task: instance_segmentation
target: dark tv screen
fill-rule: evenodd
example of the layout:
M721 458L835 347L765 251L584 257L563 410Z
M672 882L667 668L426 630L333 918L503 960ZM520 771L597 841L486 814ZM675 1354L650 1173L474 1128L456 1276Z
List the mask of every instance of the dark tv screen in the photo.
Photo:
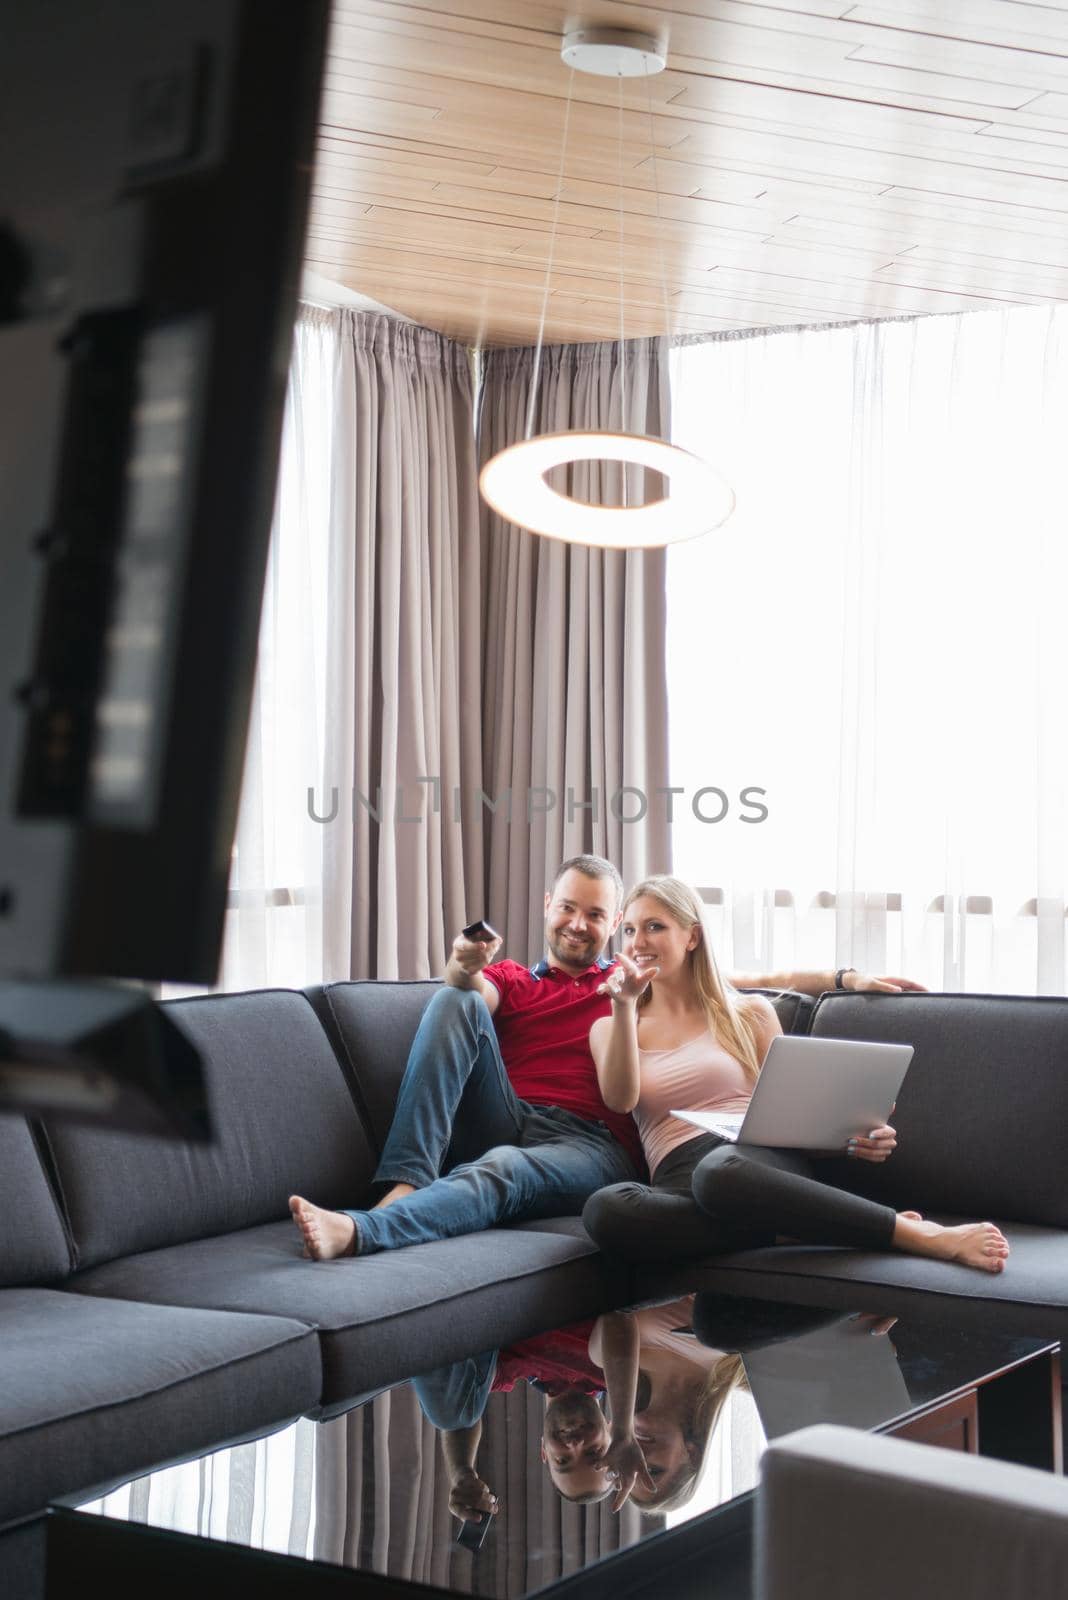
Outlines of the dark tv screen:
M3 0L0 88L0 978L107 976L210 984L216 979L238 802L314 142L327 17L327 0Z

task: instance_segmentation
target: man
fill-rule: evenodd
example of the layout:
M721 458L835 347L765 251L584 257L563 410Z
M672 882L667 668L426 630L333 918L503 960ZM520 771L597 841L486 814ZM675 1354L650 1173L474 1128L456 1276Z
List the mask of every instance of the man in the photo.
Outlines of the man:
M428 1005L415 1038L375 1180L392 1186L372 1210L328 1211L294 1195L289 1206L311 1258L328 1260L478 1231L500 1223L579 1212L595 1190L632 1178L643 1169L640 1141L631 1115L611 1112L602 1101L587 1038L593 1021L611 1011L610 998L597 992L612 961L604 954L622 914L623 887L619 872L604 858L582 854L563 862L545 899L545 958L528 969L511 960L493 962L500 943L456 937L441 988ZM739 987L795 988L813 995L835 986L835 973L817 972L734 978ZM867 978L851 970L843 975L845 988L889 991L919 987L906 980Z

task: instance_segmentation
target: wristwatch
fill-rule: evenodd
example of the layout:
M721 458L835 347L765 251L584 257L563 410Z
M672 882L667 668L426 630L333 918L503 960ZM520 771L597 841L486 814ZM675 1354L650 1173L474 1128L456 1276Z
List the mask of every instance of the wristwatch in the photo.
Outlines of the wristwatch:
M835 973L834 982L834 986L836 990L844 990L846 987L844 983L844 976L848 973L855 973L857 968L850 966L837 969Z

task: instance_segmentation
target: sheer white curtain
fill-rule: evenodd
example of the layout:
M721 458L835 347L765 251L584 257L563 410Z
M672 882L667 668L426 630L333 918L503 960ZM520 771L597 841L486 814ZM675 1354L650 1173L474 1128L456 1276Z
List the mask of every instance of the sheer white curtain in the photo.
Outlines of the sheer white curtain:
M673 437L714 461L737 492L737 513L721 532L672 552L669 564L668 657L672 783L686 791L676 804L673 851L676 870L709 889L712 927L728 967L845 964L895 971L947 989L1065 992L1067 642L1063 619L1068 458L1068 309L1040 307L713 341L681 347L673 356Z
M291 986L350 977L424 977L443 966L447 931L462 925L467 904L482 908L482 859L478 818L462 829L456 812L481 783L479 708L479 540L471 373L465 350L438 335L388 317L303 307L296 325L239 823L233 857L220 989Z
M323 976L323 857L329 829L311 819L308 796L312 790L314 811L324 815L325 727L332 486L339 439L335 422L340 343L338 320L332 313L304 310L295 329L259 645L257 671L231 880L219 988L234 990L268 985L299 986Z

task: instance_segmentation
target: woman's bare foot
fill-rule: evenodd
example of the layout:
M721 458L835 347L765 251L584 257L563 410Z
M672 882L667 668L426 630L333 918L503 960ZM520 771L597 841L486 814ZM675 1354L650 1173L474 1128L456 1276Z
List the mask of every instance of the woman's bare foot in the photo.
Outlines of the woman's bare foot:
M289 1209L303 1237L306 1255L315 1260L328 1260L355 1254L356 1227L353 1219L343 1213L318 1207L302 1197L294 1195L289 1198Z
M378 1200L372 1209L379 1209L387 1206L415 1192L415 1185L403 1182L398 1182L393 1185L382 1198Z
M913 1214L899 1212L893 1238L895 1247L912 1253L948 1260L995 1274L1000 1273L1009 1254L1009 1245L998 1228L989 1222L944 1226L931 1221L917 1220Z
M907 1220L916 1221L923 1221L922 1214L916 1211L910 1210L899 1212L898 1216Z

